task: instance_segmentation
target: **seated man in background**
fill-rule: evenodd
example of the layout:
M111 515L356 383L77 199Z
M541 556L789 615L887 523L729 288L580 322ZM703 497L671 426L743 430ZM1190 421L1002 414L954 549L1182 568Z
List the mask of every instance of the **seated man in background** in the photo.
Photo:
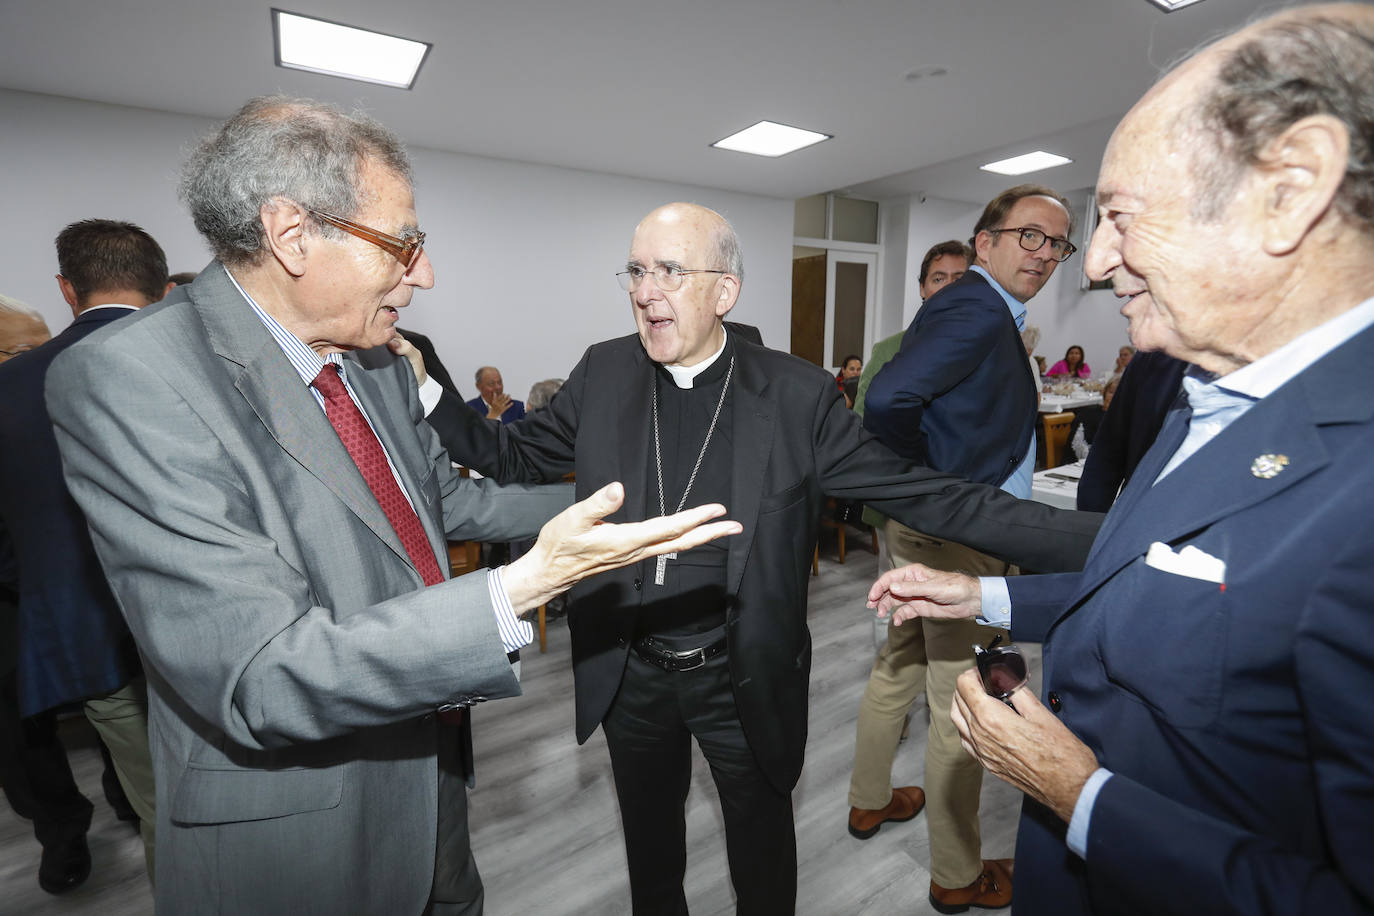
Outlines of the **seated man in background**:
M488 419L499 420L503 423L510 423L523 418L525 414L525 407L523 403L505 394L501 373L496 367L484 366L475 371L474 377L479 396L465 403L471 408Z

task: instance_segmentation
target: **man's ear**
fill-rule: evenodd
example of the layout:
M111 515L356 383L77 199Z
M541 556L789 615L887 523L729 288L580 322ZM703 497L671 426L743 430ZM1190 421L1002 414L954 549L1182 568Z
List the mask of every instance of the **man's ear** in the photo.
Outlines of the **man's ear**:
M307 229L308 213L299 203L282 197L275 197L260 208L260 219L264 228L269 252L293 278L305 274L307 250L314 239L307 239Z
M1299 246L1312 230L1329 212L1346 173L1349 150L1349 135L1346 126L1334 116L1319 114L1298 120L1267 145L1256 167L1262 191L1263 246L1268 254L1278 256L1289 254Z
M740 280L732 274L724 274L719 277L717 287L717 296L715 306L715 313L717 317L724 317L735 306L740 290Z
M73 284L66 278L60 274L54 275L58 283L61 294L64 300L75 312L79 305L79 299Z
M995 239L994 235L986 230L980 230L973 239L975 259L970 268L974 264L988 264L990 257L990 249Z

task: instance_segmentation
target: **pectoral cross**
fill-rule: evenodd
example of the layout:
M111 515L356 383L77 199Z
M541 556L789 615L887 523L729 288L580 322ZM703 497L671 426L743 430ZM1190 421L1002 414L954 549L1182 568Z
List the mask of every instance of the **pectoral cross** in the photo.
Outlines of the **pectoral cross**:
M665 585L666 568L668 559L677 559L677 552L670 552L657 556L656 561L654 583L658 586Z

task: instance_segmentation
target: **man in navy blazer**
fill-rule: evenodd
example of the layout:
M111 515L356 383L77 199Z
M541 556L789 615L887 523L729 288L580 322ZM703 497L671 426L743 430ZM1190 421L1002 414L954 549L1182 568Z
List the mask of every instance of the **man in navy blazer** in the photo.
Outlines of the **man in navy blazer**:
M19 714L26 719L78 701L110 750L120 782L139 820L151 875L154 844L154 790L147 735L146 692L135 646L96 556L84 516L68 492L51 423L44 402L44 383L50 363L61 353L96 330L162 298L170 288L164 252L153 238L132 223L90 218L65 227L57 237L58 285L76 320L53 340L0 367L0 520L13 539L17 569L19 618L17 671ZM84 822L72 821L64 828L35 817L35 833L45 849L39 876L43 889L56 893L80 884L91 867L84 834L91 814L86 804Z
M1042 289L1060 262L1073 254L1071 210L1060 194L1042 185L1020 184L992 198L976 222L970 242L975 257L967 273L926 300L908 329L898 353L872 380L865 402L864 426L901 455L939 470L995 486L1021 499L1030 498L1038 388L1019 332L1025 328L1026 303ZM1011 862L983 859L978 817L982 772L963 751L947 711L970 645L993 637L972 621L929 620L903 628L889 627L860 706L850 798L849 833L862 840L872 836L884 822L911 820L925 804L930 842L930 897L935 908L1004 907L1012 897ZM894 566L919 562L937 569L1001 576L1013 571L1009 564L970 547L889 521L884 530ZM925 786L891 787L891 767L908 711L921 691L926 692L931 718L926 754Z
M479 393L478 397L466 402L468 406L489 419L498 419L506 425L526 416L523 402L512 398L504 393L503 381L499 370L492 366L484 366L475 371L474 380Z
M1015 638L1045 641L1044 705L1026 688L1012 692L1009 707L983 693L976 670L961 675L954 713L966 746L988 769L1027 792L1018 838L1017 913L1341 914L1374 912L1374 722L1367 711L1374 686L1374 405L1374 182L1370 181L1374 63L1374 5L1331 5L1285 11L1218 41L1172 71L1124 118L1107 147L1097 188L1100 219L1085 265L1090 278L1112 280L1137 347L1163 350L1194 365L1184 379L1186 402L1175 409L1105 521L1083 573L978 582L918 568L891 572L869 596L884 607L915 598L899 615L1008 617Z

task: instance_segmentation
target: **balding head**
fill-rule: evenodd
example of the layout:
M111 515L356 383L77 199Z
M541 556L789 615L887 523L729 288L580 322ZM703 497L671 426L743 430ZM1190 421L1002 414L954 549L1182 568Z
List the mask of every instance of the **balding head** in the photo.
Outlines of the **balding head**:
M1125 117L1109 141L1098 182L1099 224L1087 257L1087 274L1095 279L1111 278L1130 323L1132 342L1144 349L1159 349L1223 375L1261 357L1374 293L1374 245L1369 229L1369 144L1374 134L1369 85L1374 85L1374 6L1336 5L1297 8L1258 22L1199 51L1163 78Z
M723 343L722 321L737 301L743 269L740 245L733 229L720 213L692 203L674 203L657 208L641 220L633 236L630 253L622 278L627 286L641 341L652 360L667 365L692 366L711 356Z
M49 340L51 335L45 322L36 310L21 301L0 295L0 363L21 353L34 348Z

